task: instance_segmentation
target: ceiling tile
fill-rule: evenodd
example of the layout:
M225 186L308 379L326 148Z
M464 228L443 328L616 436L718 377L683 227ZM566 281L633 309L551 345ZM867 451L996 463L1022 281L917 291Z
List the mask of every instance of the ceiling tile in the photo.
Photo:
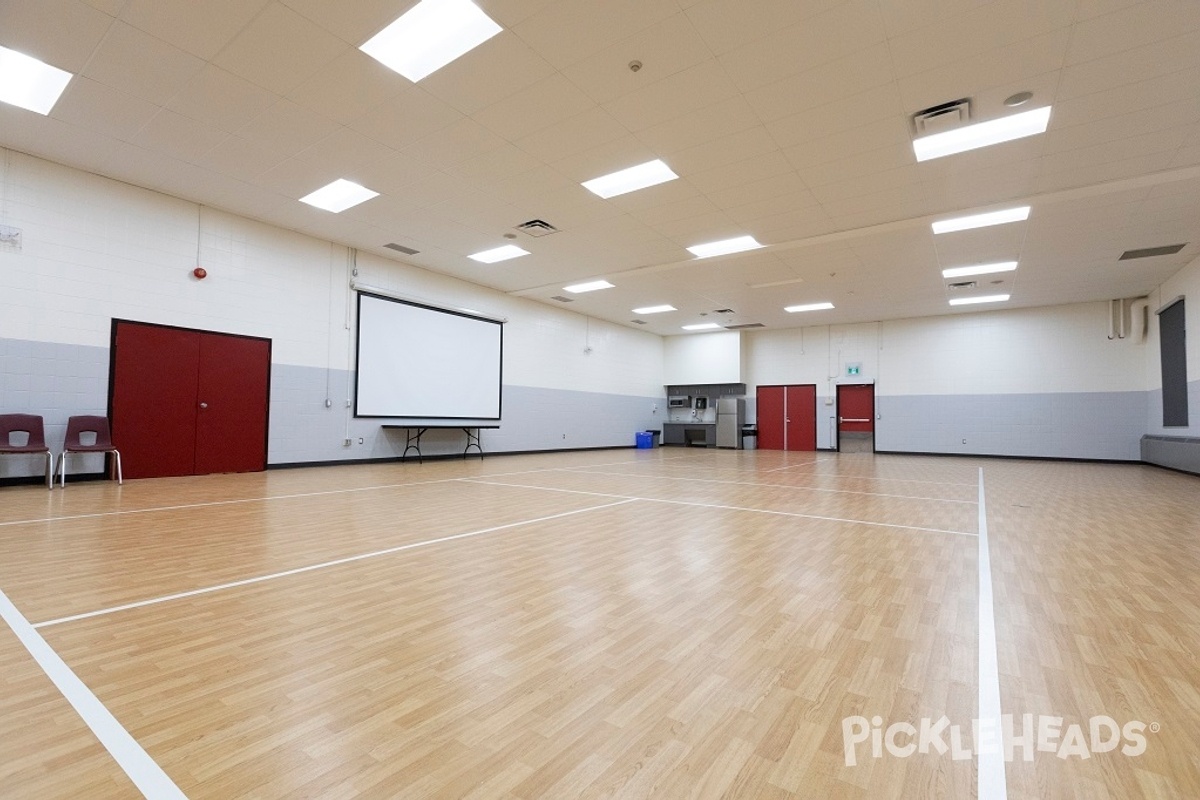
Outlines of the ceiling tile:
M336 177L343 177L365 185L369 184L372 165L394 155L395 151L386 145L371 139L357 131L341 126L326 137L296 154L296 159L322 165Z
M710 59L608 103L603 106L616 119L633 132L644 130L735 96L736 90L715 59Z
M198 163L202 156L225 139L227 135L219 129L162 108L142 129L134 138L133 144L157 152L186 163Z
M546 163L552 163L603 145L628 135L628 131L607 112L599 107L591 107L575 115L516 140L516 144L531 155Z
M738 95L636 132L637 138L658 152L669 153L700 145L759 125L759 121L745 99Z
M793 171L791 167L782 153L777 150L764 154L686 176L686 180L707 194L764 180L780 173Z
M264 111L246 122L243 126L234 132L260 146L275 150L287 156L292 156L330 135L340 127L337 123L286 99L280 99Z
M1200 32L1190 31L1184 34L1147 45L1104 55L1084 63L1067 65L1063 70L1058 94L1059 98L1071 98L1107 90L1119 86L1144 81L1183 70L1200 67Z
M233 131L242 126L245 119L257 116L275 103L278 97L259 87L210 64L204 67L170 102L167 108L180 114L225 131Z
M750 128L674 153L665 153L674 169L682 176L712 169L779 150L777 144L763 126Z
M82 76L77 76L68 85L63 95L53 112L53 117L83 128L90 128L109 136L128 142L158 113L159 107L149 101L124 92Z
M185 3L165 3L160 0L129 0L121 5L120 19L146 33L205 60L210 60L268 5L269 0L195 0Z
M595 105L586 95L560 74L554 74L528 88L471 115L476 121L510 141L514 141L584 112Z
M1185 33L1200 31L1200 8L1194 3L1154 2L1152 13L1147 13L1146 6L1130 6L1105 14L1082 20L1074 26L1066 64L1071 65L1082 63L1123 51L1159 43L1179 36Z
M748 13L746 4L740 0L701 0L688 7L687 14L712 49L718 53L723 53L771 35L779 30L791 27L840 5L845 0L760 0L756 2L752 13Z
M0 7L0 44L72 73L79 74L113 23L113 16L77 0L40 0L34 3L20 2L4 2Z
M285 155L238 136L232 134L203 155L197 162L202 167L224 175L239 175L251 180L285 160Z
M851 56L837 60L746 93L745 97L759 118L766 123L782 119L803 110L813 109L877 87L893 83L890 58L887 45L875 45Z
M347 50L297 86L288 95L290 100L324 117L346 125L367 115L375 109L392 102L413 85L359 50Z
M417 86L412 86L385 103L378 105L366 114L350 123L349 127L367 137L397 150L407 147L464 119L459 112Z
M357 0L351 3L331 3L326 0L282 0L283 4L293 11L332 33L356 48L388 25L415 4L415 0Z
M278 2L272 2L233 39L212 61L224 69L277 94L286 95L329 64L338 56L352 49L350 45Z
M101 83L163 106L205 67L202 60L175 47L152 37L120 21L113 23L103 41L87 65L82 74Z
M625 95L633 93L712 58L712 52L697 33L685 14L677 13L661 22L622 40L589 57L563 69L563 74L598 103L607 103ZM642 66L634 73L628 65L636 59Z
M428 92L462 113L468 115L499 102L548 78L555 72L554 68L523 41L510 32L503 32L484 43L464 57L456 60L423 79L419 84Z
M545 5L512 27L513 31L558 69L563 69L676 14L679 8L673 0L561 0Z

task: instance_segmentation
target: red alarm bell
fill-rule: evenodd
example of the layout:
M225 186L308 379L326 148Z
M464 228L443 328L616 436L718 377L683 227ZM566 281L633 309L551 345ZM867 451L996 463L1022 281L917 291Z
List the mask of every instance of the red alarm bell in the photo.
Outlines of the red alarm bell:
M195 278L200 280L204 279L207 275L207 271L202 267L196 267L192 273Z

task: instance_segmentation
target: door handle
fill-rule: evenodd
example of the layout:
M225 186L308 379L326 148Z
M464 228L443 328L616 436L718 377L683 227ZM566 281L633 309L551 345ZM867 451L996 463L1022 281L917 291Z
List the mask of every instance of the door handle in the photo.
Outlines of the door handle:
M200 408L203 409L207 409L209 405L205 402L201 402L200 404Z
M785 423L786 423L790 424L791 420L785 418Z
M871 419L867 419L845 418L839 417L839 423L867 423L872 421Z

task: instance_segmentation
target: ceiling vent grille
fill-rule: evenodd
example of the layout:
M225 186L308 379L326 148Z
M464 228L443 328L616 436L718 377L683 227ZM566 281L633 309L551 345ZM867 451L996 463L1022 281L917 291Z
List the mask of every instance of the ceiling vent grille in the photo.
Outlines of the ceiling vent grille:
M730 325L724 326L726 330L737 330L757 328L762 328L766 326L762 323L757 322L753 323L749 323Z
M727 308L723 308L719 309L715 309L712 313L721 314L731 314L735 313L733 309Z
M971 116L970 99L964 98L931 107L914 113L912 118L915 134L919 137L940 133L960 126L968 122Z
M965 281L961 282L957 282L948 284L948 289L955 291L973 289L978 285L976 281Z
M1188 243L1179 244L1138 249L1125 251L1118 260L1130 260L1165 255L1172 255L1180 252Z
M552 296L550 299L563 303L569 303L574 302L574 299L563 296Z
M647 324L646 321L638 319L633 319L635 320L631 320L631 323L639 325L643 325Z
M516 230L521 231L532 237L538 238L558 232L557 228L544 220L538 219L534 219L516 226Z
M420 251L395 243L389 243L384 245L384 247L408 255L417 255Z

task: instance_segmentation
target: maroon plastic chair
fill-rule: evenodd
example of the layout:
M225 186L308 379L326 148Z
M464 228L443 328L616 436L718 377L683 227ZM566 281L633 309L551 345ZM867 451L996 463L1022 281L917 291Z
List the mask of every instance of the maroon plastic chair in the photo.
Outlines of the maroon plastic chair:
M53 457L45 442L43 418L37 415L23 414L0 414L0 454L44 454L46 458L46 473L48 490L53 488ZM13 433L27 433L27 441L20 445L14 443Z
M116 478L119 484L123 483L120 454L112 443L109 422L105 416L71 416L68 420L64 449L59 460L58 469L61 485L65 488L67 453L113 453ZM83 444L83 434L91 432L96 436L93 444Z

